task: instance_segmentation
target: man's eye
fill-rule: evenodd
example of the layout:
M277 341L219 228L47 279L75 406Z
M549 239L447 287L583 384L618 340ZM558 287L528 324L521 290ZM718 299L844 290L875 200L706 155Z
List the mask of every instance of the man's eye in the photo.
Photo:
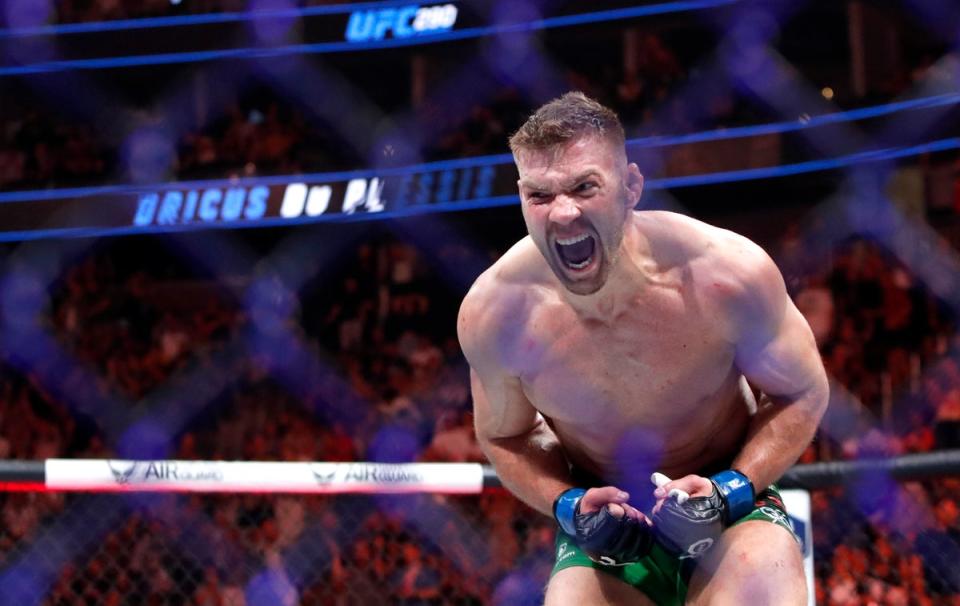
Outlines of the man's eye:
M528 194L528 199L533 203L542 203L548 200L549 195L543 192L532 192Z
M597 187L597 184L594 182L584 182L577 185L575 189L576 192L581 193L591 191Z

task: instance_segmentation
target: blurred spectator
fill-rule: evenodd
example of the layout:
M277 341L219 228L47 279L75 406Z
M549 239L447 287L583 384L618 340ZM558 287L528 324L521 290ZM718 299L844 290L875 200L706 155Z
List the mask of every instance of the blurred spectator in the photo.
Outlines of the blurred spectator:
M936 503L934 510L935 521L933 526L919 533L914 541L914 548L922 560L926 584L931 595L947 597L960 595L960 569L957 565L960 559L960 509L953 498L944 497Z
M433 438L421 456L423 461L466 462L481 462L485 460L485 456L480 449L475 436L472 414L467 412L458 413L453 410L440 416L433 434Z

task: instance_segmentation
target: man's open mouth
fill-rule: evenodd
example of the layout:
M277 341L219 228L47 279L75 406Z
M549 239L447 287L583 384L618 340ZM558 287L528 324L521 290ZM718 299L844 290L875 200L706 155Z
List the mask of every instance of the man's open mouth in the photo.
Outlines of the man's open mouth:
M559 257L567 267L576 270L580 270L586 268L590 263L594 256L596 246L596 242L594 237L588 234L582 234L568 238L558 238L555 242L555 247Z

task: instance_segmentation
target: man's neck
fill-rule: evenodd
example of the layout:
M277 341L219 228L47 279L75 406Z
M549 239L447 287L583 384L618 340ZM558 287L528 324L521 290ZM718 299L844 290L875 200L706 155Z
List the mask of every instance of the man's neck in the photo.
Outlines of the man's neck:
M654 265L649 255L648 242L637 230L628 228L625 232L619 251L604 285L596 292L589 295L581 295L575 294L561 287L561 297L582 319L608 324L612 324L634 305L637 297L646 284L651 283L651 275L654 270Z

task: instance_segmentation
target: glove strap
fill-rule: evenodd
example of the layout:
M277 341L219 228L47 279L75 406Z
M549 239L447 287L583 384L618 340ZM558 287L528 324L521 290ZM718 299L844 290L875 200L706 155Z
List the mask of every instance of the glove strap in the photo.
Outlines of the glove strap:
M577 537L577 532L575 518L577 511L578 505L586 490L581 488L570 488L559 495L554 502L553 508L554 516L562 530L569 535L573 537Z
M754 509L755 494L753 485L744 473L734 470L725 470L710 477L722 496L727 506L727 524L732 523L749 514Z

